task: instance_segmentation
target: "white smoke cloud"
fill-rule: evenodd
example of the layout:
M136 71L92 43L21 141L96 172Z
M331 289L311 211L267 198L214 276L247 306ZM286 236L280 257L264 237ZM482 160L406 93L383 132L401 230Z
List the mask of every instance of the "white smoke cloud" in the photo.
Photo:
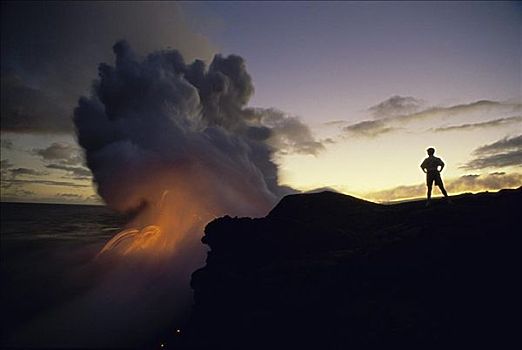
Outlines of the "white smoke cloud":
M255 89L241 57L232 55L227 57L216 55L207 70L204 62L197 60L190 64L185 63L180 53L174 50L157 51L140 60L125 41L120 41L114 47L116 62L114 67L102 63L99 69L100 79L96 81L91 98L81 98L75 113L75 123L80 145L85 149L87 164L93 173L99 193L111 207L121 210L128 210L138 207L144 202L154 202L163 190L171 188L173 173L186 178L186 183L208 194L208 202L217 201L223 207L223 198L233 198L235 210L248 207L268 209L276 199L289 191L278 185L277 165L272 160L275 151L282 150L316 154L323 146L313 138L308 127L298 120L270 110L250 109L246 106ZM259 214L240 209L241 214Z

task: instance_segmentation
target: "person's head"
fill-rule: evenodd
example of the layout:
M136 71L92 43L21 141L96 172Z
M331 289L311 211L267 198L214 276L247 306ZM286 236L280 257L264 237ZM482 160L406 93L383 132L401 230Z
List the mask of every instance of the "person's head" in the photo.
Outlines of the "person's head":
M431 147L427 149L427 153L430 157L431 156L435 153L435 149Z

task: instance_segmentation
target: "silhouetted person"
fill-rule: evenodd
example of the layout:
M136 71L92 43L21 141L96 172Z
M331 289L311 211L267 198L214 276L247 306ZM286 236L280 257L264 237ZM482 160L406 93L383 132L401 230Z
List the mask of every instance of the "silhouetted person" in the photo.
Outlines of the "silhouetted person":
M433 182L438 186L440 190L443 194L448 200L450 202L448 195L444 187L440 174L445 165L443 161L439 158L434 156L435 149L430 147L427 150L428 157L424 160L420 166L423 171L427 174L427 201L426 206L430 205Z

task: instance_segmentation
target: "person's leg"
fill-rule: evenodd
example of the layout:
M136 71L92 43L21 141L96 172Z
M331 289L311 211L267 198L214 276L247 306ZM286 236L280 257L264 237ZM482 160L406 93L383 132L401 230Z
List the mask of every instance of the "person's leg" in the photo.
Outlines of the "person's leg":
M437 173L435 178L435 182L444 196L444 197L448 197L448 195L445 189L443 182L441 178L440 173Z
M437 186L438 186L440 190L443 194L447 201L447 202L451 204L452 202L446 191L443 183L439 175L439 178L437 180Z
M448 195L446 191L442 182L441 182L439 186L440 191L441 191L444 196L444 197L448 197Z
M427 187L427 200L425 206L427 207L431 205L431 197L432 187L433 186L429 185Z
M428 172L426 176L427 194L427 201L426 205L429 205L431 199L432 187L434 179L433 178L432 174Z

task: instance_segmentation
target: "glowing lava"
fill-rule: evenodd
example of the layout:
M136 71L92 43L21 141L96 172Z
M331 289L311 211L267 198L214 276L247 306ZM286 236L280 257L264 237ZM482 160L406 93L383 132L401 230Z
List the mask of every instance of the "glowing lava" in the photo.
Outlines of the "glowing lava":
M97 257L107 253L115 253L119 255L124 255L146 253L152 253L155 255L159 255L173 252L176 246L183 237L188 233L197 229L201 232L203 225L202 216L193 214L194 208L181 202L168 197L169 191L165 189L158 204L144 210L134 222L134 227L127 228L117 234L109 241L105 245L98 254ZM139 225L142 223L153 223L151 224ZM200 209L199 212L205 212ZM208 214L204 217L210 217Z
M120 232L107 243L99 253L98 256L99 256L106 252L117 248L121 245L125 246L122 250L122 254L126 255L129 253L147 249L162 243L163 247L165 246L165 241L162 235L163 231L160 226L154 225L150 225L141 229L141 230L133 228L124 230Z
M203 233L205 225L216 217L228 214L247 216L255 216L264 215L272 205L274 199L249 182L242 182L240 176L232 187L223 182L223 177L213 176L209 169L201 164L190 166L186 164L182 166L178 164L176 170L164 170L151 174L151 178L133 188L134 192L131 198L131 204L123 203L120 210L141 207L138 215L128 224L126 228L114 236L101 250L97 256L106 255L118 255L122 256L137 255L146 255L154 259L169 256L177 252L185 243L190 244L198 242Z

